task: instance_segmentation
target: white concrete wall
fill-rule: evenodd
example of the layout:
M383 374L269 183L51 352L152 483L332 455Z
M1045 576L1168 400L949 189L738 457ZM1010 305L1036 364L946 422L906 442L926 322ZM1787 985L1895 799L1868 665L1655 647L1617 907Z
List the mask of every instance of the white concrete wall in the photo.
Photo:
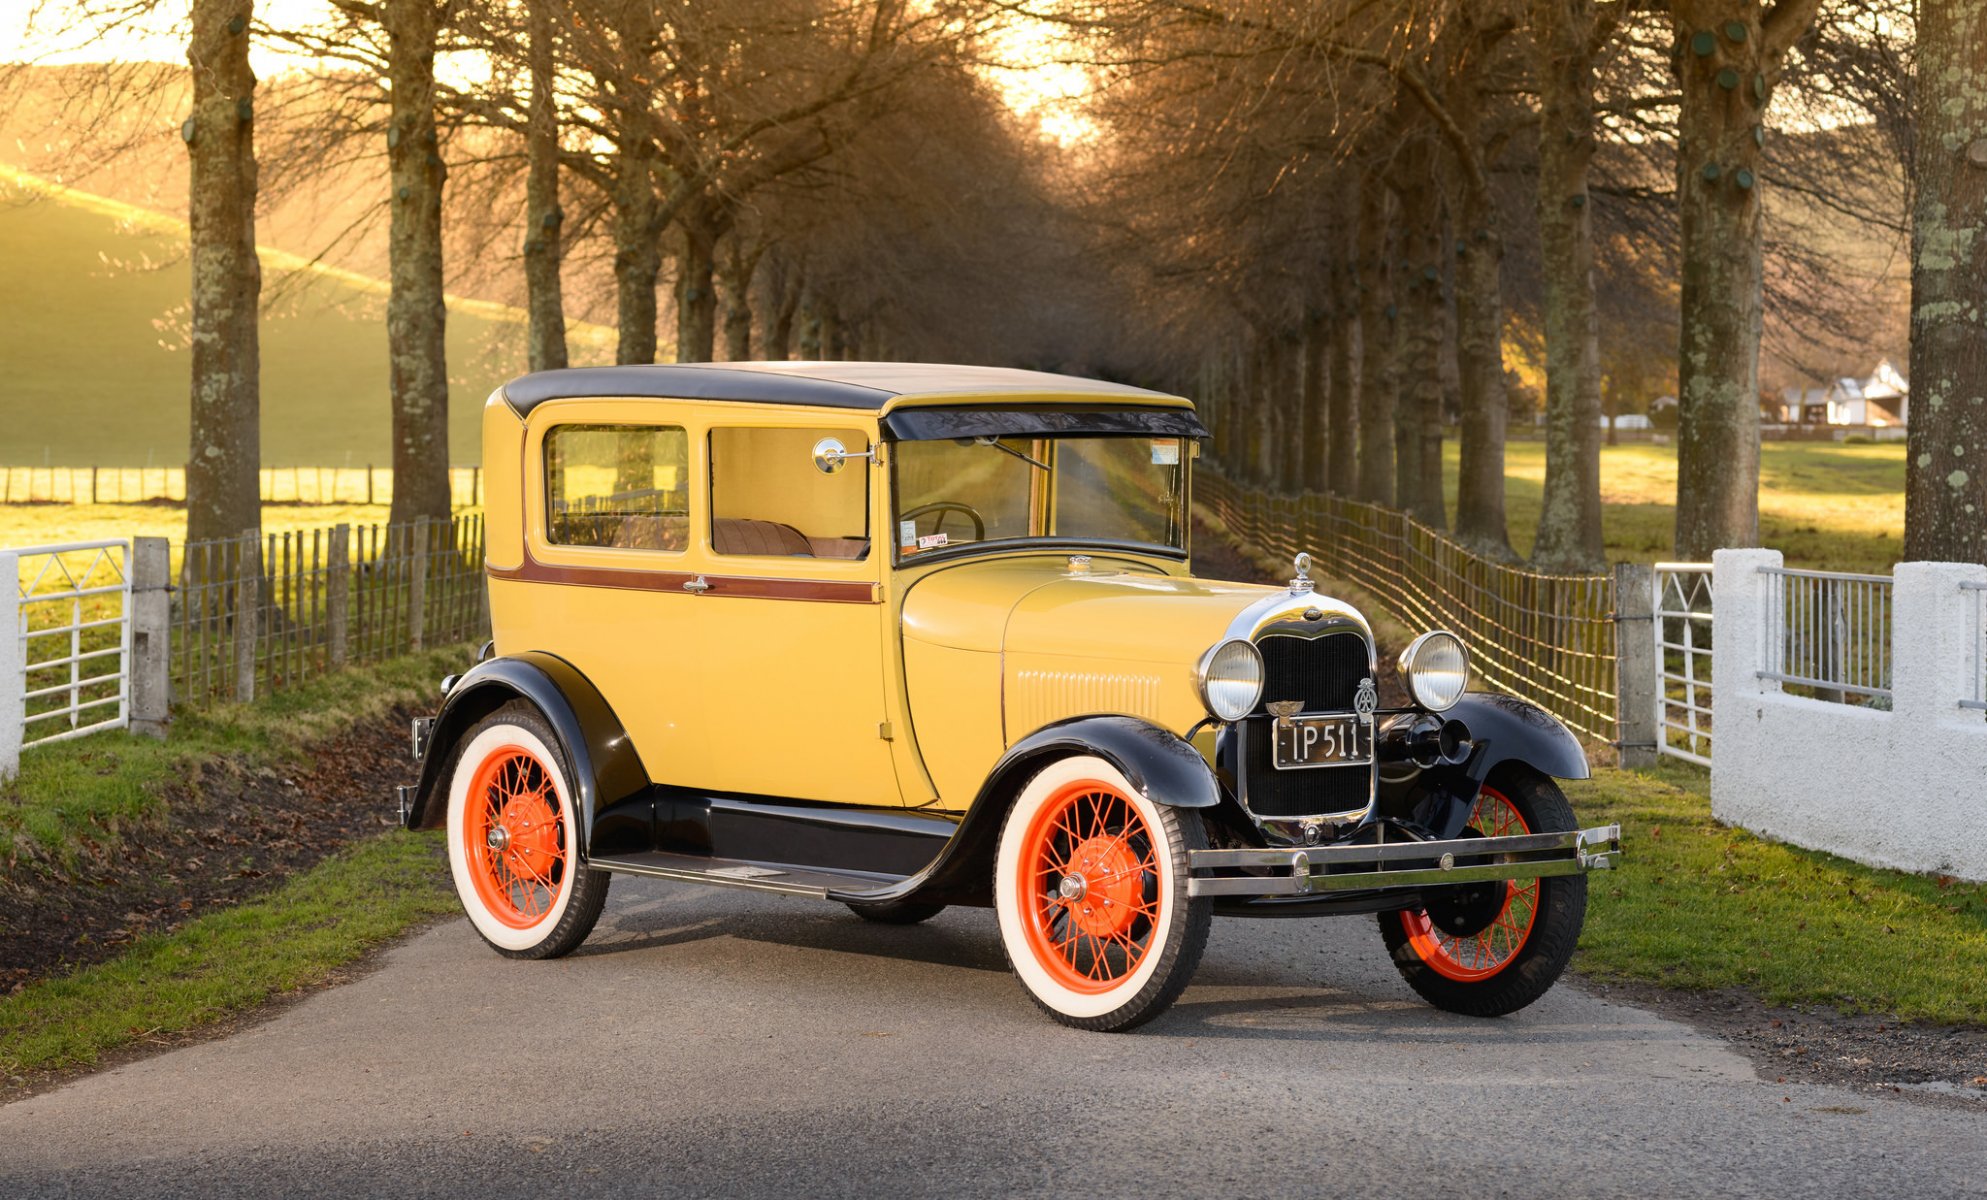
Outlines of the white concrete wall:
M1898 564L1892 610L1892 706L1890 712L1789 696L1757 673L1768 665L1768 582L1758 569L1782 565L1778 551L1720 549L1715 556L1713 706L1715 717L1712 788L1713 816L1769 837L1875 865L1987 881L1987 717L1957 704L1974 693L1973 607L1978 593L1960 590L1962 581L1987 581L1987 567L1939 563Z

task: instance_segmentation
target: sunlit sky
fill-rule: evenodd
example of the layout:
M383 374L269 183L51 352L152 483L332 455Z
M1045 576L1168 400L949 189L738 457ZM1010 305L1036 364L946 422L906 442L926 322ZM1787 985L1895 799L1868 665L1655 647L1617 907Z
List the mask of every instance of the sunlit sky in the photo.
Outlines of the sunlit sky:
M173 28L187 8L182 4L165 4L159 12L123 23L102 37L60 30L61 13L73 6L60 0L0 0L0 59L51 64L107 61L185 61L184 33ZM997 31L989 48L996 60L1017 65L988 68L987 75L1016 115L1037 123L1043 134L1066 145L1094 134L1094 124L1081 109L1091 81L1083 68L1053 62L1059 30L1044 23L1013 17ZM328 22L332 10L328 0L256 0L257 18L281 26L304 27ZM259 77L265 78L306 65L309 59L259 44L251 50L251 61ZM463 83L473 80L482 68L471 56L459 56L454 64L438 64L438 71ZM91 8L119 7L119 0L92 0ZM30 24L38 6L44 10L31 37Z

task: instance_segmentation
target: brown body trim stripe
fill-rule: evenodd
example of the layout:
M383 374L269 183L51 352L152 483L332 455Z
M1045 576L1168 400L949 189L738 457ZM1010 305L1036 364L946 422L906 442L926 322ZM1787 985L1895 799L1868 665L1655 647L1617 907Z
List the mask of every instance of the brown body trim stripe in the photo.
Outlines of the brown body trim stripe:
M486 566L489 577L506 580L643 591L684 592L684 585L700 578L710 585L705 597L729 597L849 603L880 603L878 586L871 583L568 566L543 563L532 556L527 547L521 567L508 569Z

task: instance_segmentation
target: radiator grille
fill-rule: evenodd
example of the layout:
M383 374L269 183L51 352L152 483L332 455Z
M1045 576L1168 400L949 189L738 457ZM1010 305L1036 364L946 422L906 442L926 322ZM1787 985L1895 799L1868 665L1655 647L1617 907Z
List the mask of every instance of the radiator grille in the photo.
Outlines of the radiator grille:
M1241 723L1241 756L1247 806L1257 817L1296 817L1347 812L1364 808L1370 798L1374 766L1369 765L1277 771L1272 764L1272 717L1258 714ZM1352 631L1317 637L1270 635L1259 640L1266 676L1264 701L1300 700L1306 712L1352 712L1359 682L1370 675L1370 654L1365 637Z

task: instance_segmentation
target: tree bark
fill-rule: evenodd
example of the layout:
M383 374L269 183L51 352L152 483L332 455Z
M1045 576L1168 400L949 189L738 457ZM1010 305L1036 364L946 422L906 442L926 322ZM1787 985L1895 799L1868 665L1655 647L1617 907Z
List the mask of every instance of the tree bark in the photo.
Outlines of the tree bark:
M1947 0L1919 5L1913 225L1912 326L1905 548L1906 559L1987 563L1987 0Z
M1329 490L1329 452L1334 431L1329 412L1330 401L1338 386L1338 381L1329 377L1329 350L1333 322L1329 310L1321 308L1307 311L1301 346L1300 458L1296 491L1320 493Z
M1396 416L1397 504L1425 524L1440 530L1447 527L1441 459L1442 391L1440 364L1445 319L1441 269L1444 244L1442 205L1431 149L1424 146L1406 151L1401 171L1402 242L1401 257L1406 271L1400 293L1405 318L1398 341L1404 397Z
M191 432L186 474L188 542L233 537L260 526L259 469L259 260L254 236L258 172L253 145L253 105L256 80L249 63L251 0L193 0L188 56L193 84L192 113L181 129L189 151L191 295Z
M1332 310L1327 369L1329 391L1328 404L1329 445L1325 488L1333 493L1351 495L1357 485L1359 420L1358 411L1360 382L1356 373L1359 327L1357 287L1353 267L1342 254L1334 260L1331 277Z
M837 305L832 297L823 297L818 308L821 326L820 332L821 352L830 361L844 361L847 357L847 346L846 331Z
M726 360L734 362L750 361L753 353L752 342L753 322L751 304L752 283L757 271L761 251L757 249L748 250L741 245L741 239L735 235L729 240L722 270L723 326Z
M383 0L380 11L388 37L390 225L388 327L394 482L389 523L408 523L420 517L447 518L451 509L442 235L442 196L446 172L439 150L434 109L434 62L437 39L449 12L448 0Z
M1273 364L1269 413L1271 419L1269 427L1271 466L1275 487L1283 495L1297 494L1303 490L1306 457L1307 385L1305 380L1307 357L1306 341L1301 330L1284 329L1276 334L1272 344Z
M1541 234L1546 385L1546 477L1531 561L1541 570L1572 573L1599 570L1605 565L1599 469L1601 386L1594 248L1588 185L1595 140L1593 37L1596 19L1593 0L1535 0L1532 11L1541 112L1536 217Z
M1759 395L1758 355L1763 316L1761 167L1765 111L1787 47L1812 23L1816 0L1780 0L1762 13L1755 0L1672 0L1673 66L1682 97L1678 128L1678 185L1681 237L1681 306L1676 554L1683 559L1708 560L1714 549L1758 544Z
M811 288L803 285L799 302L799 352L801 361L821 361L823 357L823 322L818 294Z
M660 205L656 192L656 176L660 157L649 128L651 117L645 98L640 92L618 96L616 110L612 114L615 136L612 195L617 337L617 364L648 364L657 361L659 318L657 292L663 257L660 235ZM653 5L639 2L622 8L620 41L644 54L655 36Z
M554 90L555 54L551 0L533 0L528 5L528 67L531 87L527 131L527 178L526 231L523 253L529 327L528 364L532 371L565 368L568 362L561 276L563 212L559 200L559 129Z
M770 320L766 323L765 352L768 359L784 361L792 357L795 322L801 291L798 283L786 277L787 272L775 271L773 292L775 301Z
M1388 193L1379 179L1370 176L1361 179L1358 216L1358 295L1361 345L1356 498L1365 502L1391 505L1395 498L1394 424L1397 401L1393 362L1396 310L1392 295Z
M716 294L713 282L717 242L724 232L720 216L707 204L700 203L687 208L680 216L678 222L684 241L677 274L677 362L709 362L714 358L716 327Z

